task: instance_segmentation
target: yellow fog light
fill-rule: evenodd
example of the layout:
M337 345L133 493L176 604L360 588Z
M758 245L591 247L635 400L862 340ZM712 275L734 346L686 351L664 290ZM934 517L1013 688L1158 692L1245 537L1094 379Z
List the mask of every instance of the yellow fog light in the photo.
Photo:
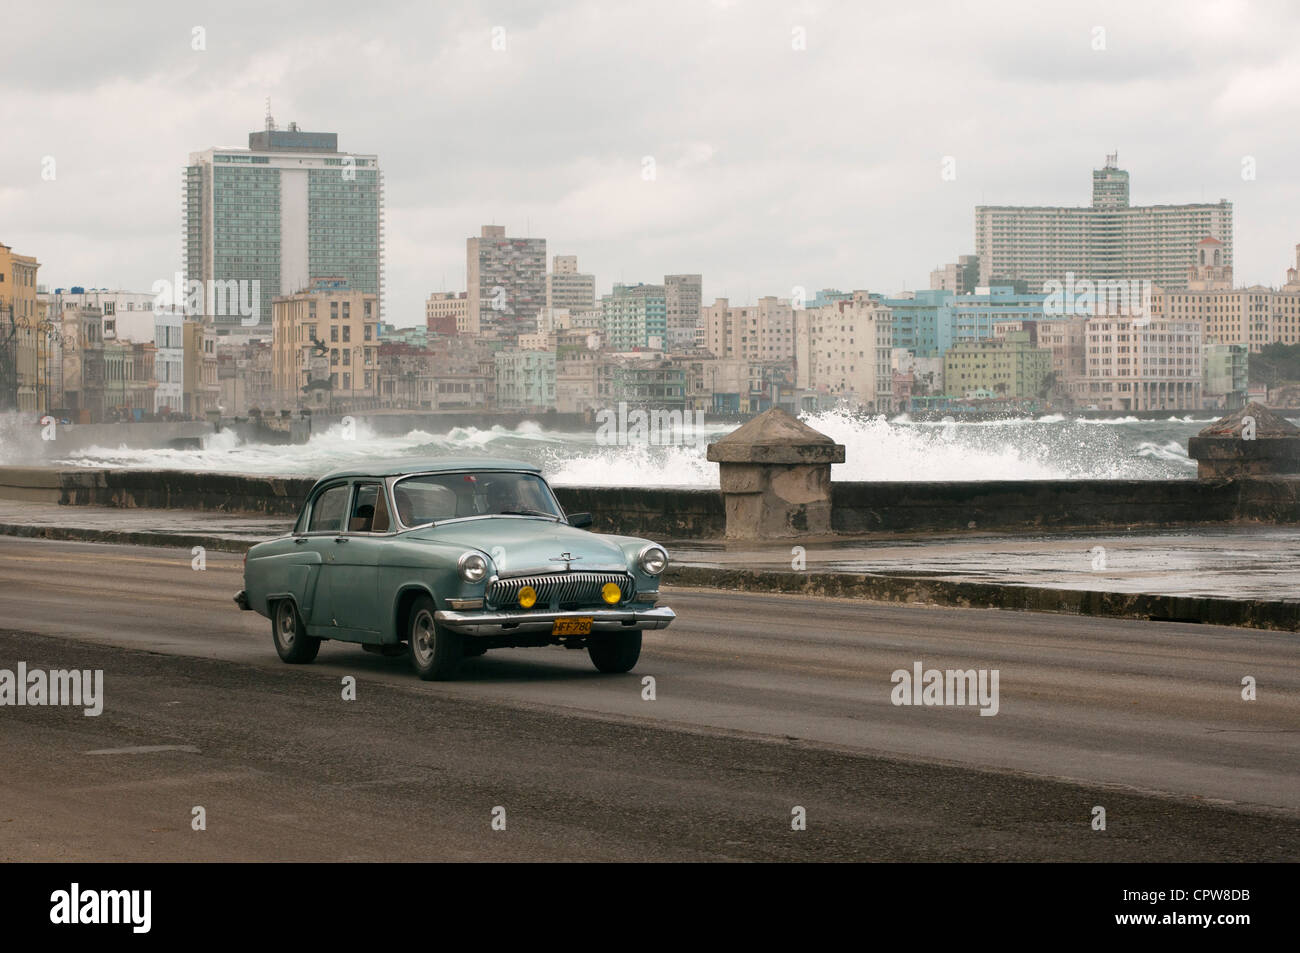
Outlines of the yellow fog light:
M519 591L518 600L520 605L525 609L533 607L537 601L537 592L530 586L525 586Z
M606 603L613 605L619 602L622 599L620 587L615 583L610 582L605 584L602 588L602 597Z

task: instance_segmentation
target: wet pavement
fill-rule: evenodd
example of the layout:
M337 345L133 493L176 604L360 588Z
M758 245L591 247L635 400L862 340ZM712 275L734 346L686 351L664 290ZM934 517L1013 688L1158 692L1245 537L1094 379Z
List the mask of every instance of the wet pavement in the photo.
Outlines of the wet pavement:
M667 542L675 564L702 568L834 572L1072 590L1300 602L1300 528L1256 525L1206 527L1162 532L931 536L911 538L836 538L802 541L800 554L794 544L684 540ZM285 532L292 526L292 519L188 510L134 509L0 500L0 533L177 545L212 541L232 550Z

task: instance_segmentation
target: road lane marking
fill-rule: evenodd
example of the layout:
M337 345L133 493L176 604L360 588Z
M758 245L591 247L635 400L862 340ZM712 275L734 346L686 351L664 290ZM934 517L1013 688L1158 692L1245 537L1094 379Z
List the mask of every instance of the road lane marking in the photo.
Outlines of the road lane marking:
M100 749L84 752L88 755L147 754L156 752L179 751L189 753L201 753L196 746L188 745L157 745L155 746L136 746L107 749Z

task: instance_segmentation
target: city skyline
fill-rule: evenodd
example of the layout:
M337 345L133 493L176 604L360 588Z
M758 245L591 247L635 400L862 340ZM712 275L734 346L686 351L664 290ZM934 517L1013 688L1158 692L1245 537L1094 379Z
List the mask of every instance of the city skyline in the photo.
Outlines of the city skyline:
M1236 284L1276 286L1290 261L1300 189L1282 175L1300 156L1285 129L1285 108L1300 94L1285 28L1258 32L1252 10L1297 20L1284 6L1203 3L1177 18L1100 3L1084 14L1026 6L1035 16L981 27L979 16L945 4L906 11L859 11L842 6L664 5L637 14L580 4L553 11L527 5L465 14L376 3L364 27L324 5L305 14L259 9L259 33L233 27L250 7L236 3L210 17L158 7L127 24L83 13L69 30L56 4L32 12L26 46L5 66L5 115L19 145L0 158L0 215L6 241L41 260L43 285L147 289L179 267L180 174L191 151L239 145L270 105L278 125L337 131L341 150L378 155L387 170L387 317L400 327L420 324L429 292L465 290L464 241L490 222L514 236L546 238L549 254L577 255L603 295L616 283L654 282L666 274L701 273L705 303L724 296L737 306L804 288L867 288L885 293L927 288L929 271L974 250L976 205L1087 205L1089 173L1112 151L1134 178L1134 204L1233 202ZM32 53L54 44L79 68L44 72ZM920 30L934 38L924 49L887 42Z

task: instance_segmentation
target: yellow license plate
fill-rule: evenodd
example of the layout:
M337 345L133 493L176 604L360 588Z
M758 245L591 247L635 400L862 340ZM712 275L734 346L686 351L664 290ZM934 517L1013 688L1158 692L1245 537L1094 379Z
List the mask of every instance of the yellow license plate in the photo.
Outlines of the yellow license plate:
M553 624L552 636L574 636L590 634L593 621L593 617L572 617L556 619Z

